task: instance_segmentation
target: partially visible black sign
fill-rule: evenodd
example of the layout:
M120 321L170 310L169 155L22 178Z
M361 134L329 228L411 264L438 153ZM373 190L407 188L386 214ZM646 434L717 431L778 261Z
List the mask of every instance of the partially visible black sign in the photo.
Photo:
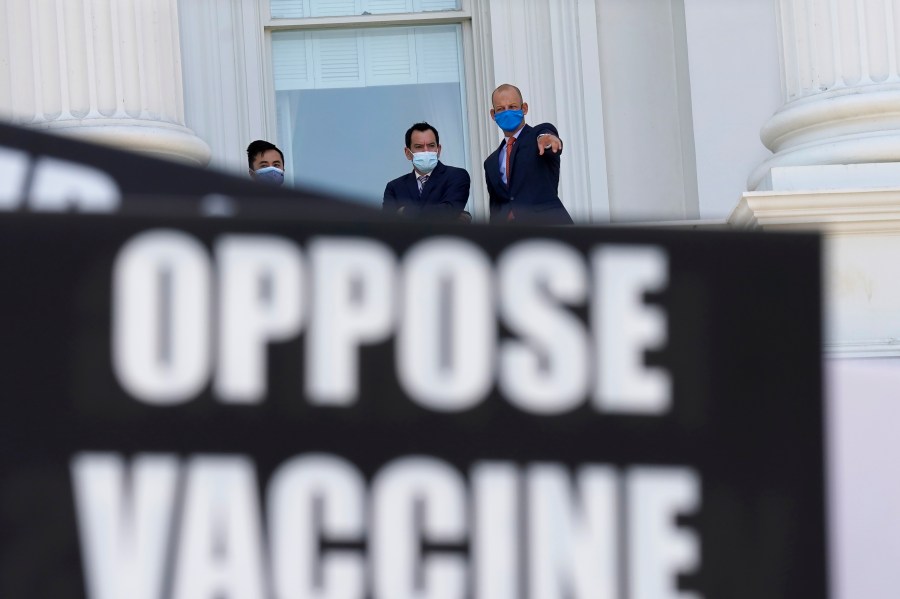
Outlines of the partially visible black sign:
M0 424L0 595L5 599L209 599L320 598L623 599L827 597L822 408L820 381L819 241L815 236L565 229L420 228L203 219L153 222L142 218L21 216L0 217L0 332L0 381L5 409Z
M0 211L35 212L72 212L159 215L259 216L273 218L322 218L337 219L380 218L379 213L359 205L307 190L288 187L275 187L211 170L126 152L57 135L52 135L0 123Z

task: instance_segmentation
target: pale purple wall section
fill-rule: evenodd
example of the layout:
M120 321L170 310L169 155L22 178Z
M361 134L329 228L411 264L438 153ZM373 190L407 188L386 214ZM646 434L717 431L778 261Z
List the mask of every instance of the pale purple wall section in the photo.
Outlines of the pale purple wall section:
M900 359L828 360L825 365L828 415L829 488L831 549L831 574L834 599L894 599L900 595Z

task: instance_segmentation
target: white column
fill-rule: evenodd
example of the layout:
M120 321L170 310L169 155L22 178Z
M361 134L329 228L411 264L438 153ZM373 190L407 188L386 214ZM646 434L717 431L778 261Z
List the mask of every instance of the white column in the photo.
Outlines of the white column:
M748 182L750 189L779 189L779 177L796 179L797 172L787 174L784 167L899 162L900 157L900 78L897 34L900 29L900 0L779 0L785 104L762 129L762 141L776 154L754 171ZM900 187L900 168L888 175ZM823 173L806 169L812 181Z
M181 0L179 4L183 43L182 64L185 77L185 122L212 147L212 166L246 177L247 165L246 146L255 139L265 139L277 143L273 136L276 129L275 114L269 110L268 92L274 97L273 79L267 60L261 11L264 3L259 0ZM288 148L283 148L289 165Z
M29 0L0 2L0 36L5 40L0 46L0 109L5 117L16 123L157 156L203 165L209 161L209 147L184 125L184 117L177 0Z

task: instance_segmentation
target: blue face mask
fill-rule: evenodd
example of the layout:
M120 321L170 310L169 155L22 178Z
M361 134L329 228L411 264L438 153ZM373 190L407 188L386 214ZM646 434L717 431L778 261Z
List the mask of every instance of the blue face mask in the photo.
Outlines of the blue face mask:
M524 115L523 110L519 109L517 110L508 110L501 112L495 114L494 119L497 125L505 132L511 132L516 130L520 126L524 119Z
M434 152L425 151L427 152L422 152L414 153L412 161L415 169L421 173L426 174L430 173L435 167L438 161L438 154Z
M256 177L257 180L265 183L279 186L283 184L284 178L284 171L274 166L269 166L267 167L261 168L255 171Z

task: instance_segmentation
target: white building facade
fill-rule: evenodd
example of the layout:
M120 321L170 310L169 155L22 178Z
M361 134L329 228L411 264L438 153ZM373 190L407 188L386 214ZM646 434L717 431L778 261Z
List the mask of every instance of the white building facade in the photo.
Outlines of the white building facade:
M517 84L530 108L529 123L554 122L565 143L560 195L577 222L772 230L815 229L826 232L826 357L839 378L838 410L880 421L898 411L889 400L867 404L867 369L879 369L881 394L900 378L900 122L900 0L0 0L0 112L5 120L245 176L247 143L266 138L283 148L291 182L379 204L384 183L409 169L402 152L404 130L415 121L428 121L440 130L444 162L469 169L473 180L469 209L480 220L488 213L482 161L497 146L501 134L488 115L491 91L501 82ZM836 596L889 597L900 587L900 574L854 556L873 543L900 559L899 477L870 477L859 463L898 446L884 435L863 445L838 422L837 479L833 504L837 538ZM885 497L863 511L863 495Z

